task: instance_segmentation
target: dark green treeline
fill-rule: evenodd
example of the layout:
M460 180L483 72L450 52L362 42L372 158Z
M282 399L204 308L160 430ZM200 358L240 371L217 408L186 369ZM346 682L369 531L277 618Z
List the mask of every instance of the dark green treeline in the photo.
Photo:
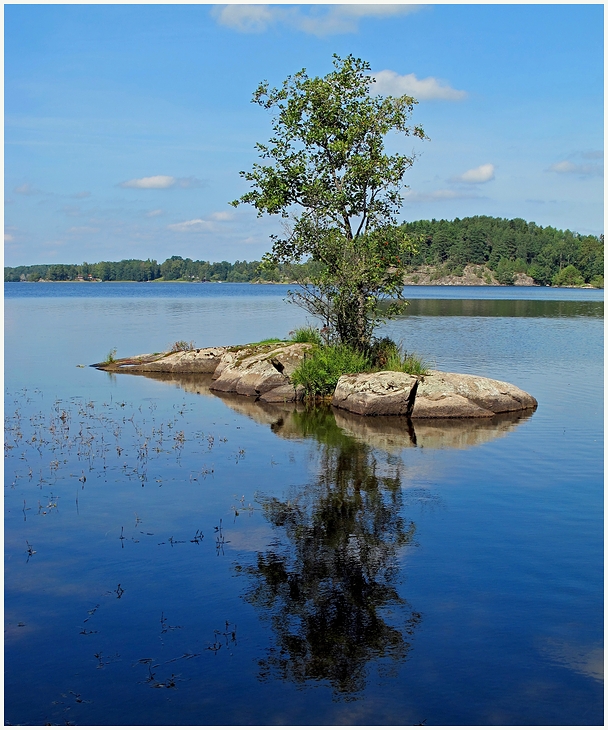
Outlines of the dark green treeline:
M419 239L418 252L410 256L409 265L416 269L424 264L442 267L445 273L458 275L467 264L485 265L494 271L499 282L503 284L513 284L514 273L526 273L538 283L559 285L591 283L603 286L604 249L604 236L586 236L549 227L542 227L517 218L512 220L482 216L451 220L424 220L402 224L402 229Z
M587 283L603 287L604 249L604 236L582 235L549 227L544 227L518 219L510 220L483 216L451 220L422 220L403 224L401 228L417 239L417 252L410 255L408 265L413 270L423 266L434 266L441 275L460 275L467 264L484 265L493 271L498 281L503 284L512 284L516 273L527 273L537 284L580 285ZM108 281L211 281L244 282L269 281L280 282L302 280L320 265L315 262L271 267L258 261L211 262L173 256L159 265L155 260L129 260L76 264L46 264L5 268L4 280L9 282L46 280L57 281L95 280Z

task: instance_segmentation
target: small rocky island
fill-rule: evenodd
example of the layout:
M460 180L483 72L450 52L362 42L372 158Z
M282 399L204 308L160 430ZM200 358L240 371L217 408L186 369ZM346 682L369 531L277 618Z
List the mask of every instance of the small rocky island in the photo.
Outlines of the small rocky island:
M334 407L365 416L405 416L409 418L490 418L497 414L531 410L537 407L537 399L512 384L478 376L429 370L426 375L410 375L402 372L384 371L341 376L330 402ZM313 346L307 343L269 343L243 346L215 347L143 355L97 363L91 366L102 370L137 374L156 373L206 374L212 376L211 391L234 393L267 403L289 403L303 400L304 390L291 384L290 376Z

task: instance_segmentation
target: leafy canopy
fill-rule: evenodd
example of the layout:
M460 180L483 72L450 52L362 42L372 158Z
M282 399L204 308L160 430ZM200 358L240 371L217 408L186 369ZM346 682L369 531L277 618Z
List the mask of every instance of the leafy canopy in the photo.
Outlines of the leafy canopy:
M265 258L269 266L308 258L323 264L311 281L292 297L295 301L314 314L322 317L340 341L360 349L368 348L372 332L378 321L377 304L381 298L400 296L404 266L402 258L413 249L412 239L393 228L402 200L402 178L413 163L415 155L387 154L383 146L386 135L395 132L425 139L421 126L408 126L407 122L417 102L410 96L385 97L373 95L369 64L350 55L344 59L334 55L334 71L323 77L310 78L304 69L286 79L280 88L270 89L268 82L261 83L253 96L253 102L274 112L273 134L268 143L255 145L263 162L254 163L252 171L240 173L253 188L232 204L250 203L257 209L259 217L265 213L290 219L283 239L274 235L272 253Z

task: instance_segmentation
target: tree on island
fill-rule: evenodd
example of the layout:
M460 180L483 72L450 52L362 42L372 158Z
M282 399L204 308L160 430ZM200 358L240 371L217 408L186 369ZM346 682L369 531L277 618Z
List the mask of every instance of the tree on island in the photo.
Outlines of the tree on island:
M259 84L252 101L274 112L273 135L267 144L256 144L262 163L254 163L252 172L240 172L253 188L231 204L251 203L261 214L280 214L286 221L284 238L273 236L272 252L264 257L269 266L311 260L322 264L307 283L302 282L299 291L290 293L293 301L323 320L335 340L361 352L369 349L374 329L381 320L401 311L403 278L407 257L415 249L413 238L395 226L397 213L402 202L403 175L413 164L416 155L386 154L384 147L385 135L394 132L426 139L422 127L406 125L417 101L410 96L384 97L373 94L369 63L350 55L344 59L334 55L334 71L323 77L310 78L304 69L286 79L280 88L270 89L267 81ZM382 300L393 300L381 315L378 305Z

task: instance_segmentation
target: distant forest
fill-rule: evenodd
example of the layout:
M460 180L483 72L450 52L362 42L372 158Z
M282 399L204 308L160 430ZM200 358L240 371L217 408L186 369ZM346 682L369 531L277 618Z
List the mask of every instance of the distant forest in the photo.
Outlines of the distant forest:
M591 285L603 288L604 258L604 237L579 234L541 226L518 219L511 220L481 216L452 220L423 220L404 224L400 227L417 241L417 251L409 255L408 266L413 272L422 266L433 266L444 275L460 276L467 264L486 265L501 284L513 284L515 274L524 273L533 278L536 283L546 285ZM35 281L160 281L287 282L304 279L320 264L313 262L270 268L259 261L211 262L173 256L159 265L156 260L129 259L116 262L108 261L79 264L45 264L5 268L4 282Z

